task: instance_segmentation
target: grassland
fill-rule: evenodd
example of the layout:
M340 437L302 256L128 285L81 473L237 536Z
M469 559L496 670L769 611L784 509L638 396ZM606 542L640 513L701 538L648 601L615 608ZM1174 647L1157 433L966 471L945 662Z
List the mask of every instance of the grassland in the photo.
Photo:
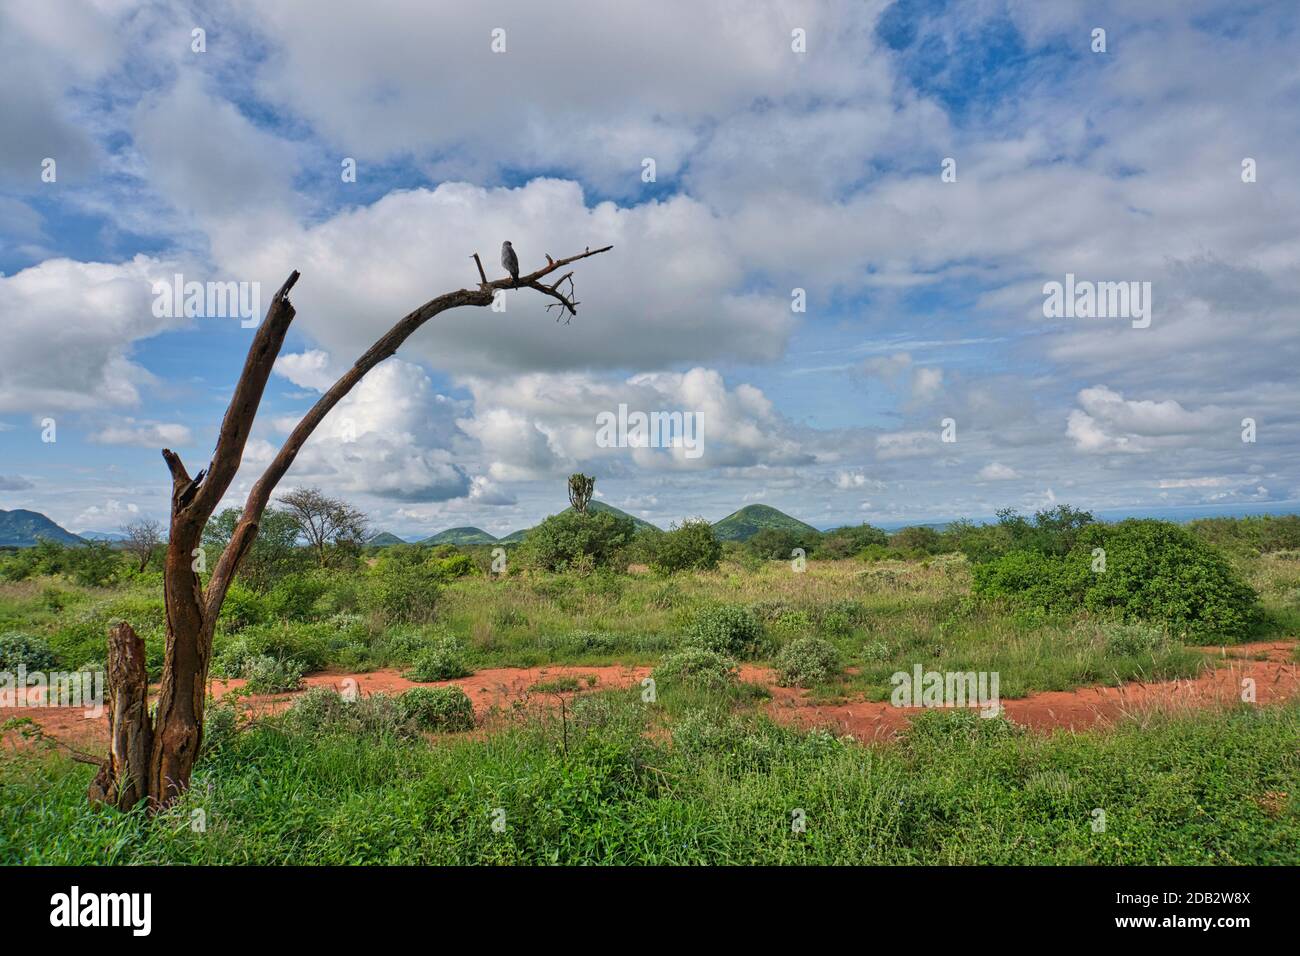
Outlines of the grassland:
M502 714L489 731L414 740L380 722L366 731L304 724L292 714L259 717L237 730L233 714L212 725L191 793L158 820L88 807L84 795L92 768L10 734L0 758L0 861L29 863L1300 863L1300 709L1294 704L1147 716L1103 731L1044 735L965 713L924 713L901 742L874 746L774 724L763 709L763 690L745 685L713 690L669 685L649 704L637 690L603 691L560 678L536 689L570 697L565 713ZM834 643L844 667L808 691L816 700L886 699L896 670L998 671L1003 698L1101 683L1192 676L1216 659L1165 634L1141 646L1115 641L1111 622L1082 612L1064 615L972 597L970 567L958 553L910 561L813 560L799 573L788 563L732 554L714 571L662 577L646 573L527 574L498 578L472 573L446 582L425 622L389 622L367 605L364 575L316 571L293 594L235 594L216 640L217 657L252 635L317 667L356 671L406 664L428 642L454 637L473 668L551 664L654 664L678 646L701 608L728 604L748 608L762 623L761 665L799 635L816 634ZM113 618L128 618L146 638L152 663L160 664L163 618L155 572L102 589L50 577L0 584L0 634L19 630L46 640L64 667L102 659L104 629ZM1233 557L1234 565L1260 596L1259 638L1294 636L1300 629L1300 562L1293 551ZM202 809L205 831L190 827ZM791 829L797 810L807 827Z

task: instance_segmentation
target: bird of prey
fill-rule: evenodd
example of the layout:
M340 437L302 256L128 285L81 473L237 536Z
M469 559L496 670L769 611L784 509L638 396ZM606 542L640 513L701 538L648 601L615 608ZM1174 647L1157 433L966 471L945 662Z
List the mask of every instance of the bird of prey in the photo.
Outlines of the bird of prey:
M510 241L505 241L502 246L501 259L502 264L509 274L514 282L517 283L519 276L519 266L518 259Z

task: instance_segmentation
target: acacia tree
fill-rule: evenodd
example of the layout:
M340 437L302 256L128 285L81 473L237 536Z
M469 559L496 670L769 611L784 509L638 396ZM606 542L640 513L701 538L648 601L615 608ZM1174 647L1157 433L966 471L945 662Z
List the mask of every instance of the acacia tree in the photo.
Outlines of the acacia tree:
M320 567L326 567L329 545L360 544L365 538L366 515L340 499L331 497L314 488L298 488L280 497L280 503L293 518L301 534L315 552Z
M162 531L160 522L150 518L145 518L133 523L122 526L120 531L124 534L123 548L137 559L139 573L144 571L158 546L162 543Z
M557 260L547 256L547 265L525 276L488 281L477 253L473 255L480 277L479 287L448 292L421 305L390 328L320 398L295 427L250 490L236 526L204 587L199 574L205 569L201 544L204 527L234 480L268 379L296 312L288 297L300 274L295 269L274 296L252 342L219 431L216 447L208 467L191 476L178 455L166 448L161 452L172 476L170 531L164 562L164 599L167 623L164 663L157 699L156 716L150 718L143 642L126 622L116 625L109 633L108 685L110 729L109 754L88 791L91 800L129 808L145 798L154 811L168 805L186 789L201 745L204 705L214 630L224 600L242 560L256 538L260 520L274 490L318 425L370 370L389 357L423 324L444 311L463 306L490 307L499 289L530 288L556 301L548 305L571 318L577 314L571 270L549 285L541 281L569 263L608 251L611 245Z

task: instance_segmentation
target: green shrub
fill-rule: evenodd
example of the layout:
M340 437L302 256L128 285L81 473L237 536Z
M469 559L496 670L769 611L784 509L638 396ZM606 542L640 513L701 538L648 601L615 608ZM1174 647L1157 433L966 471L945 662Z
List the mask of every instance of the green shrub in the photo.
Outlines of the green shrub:
M458 553L447 557L431 561L431 565L440 579L450 580L475 573L477 569L474 560L469 554Z
M764 560L791 560L796 549L802 549L806 556L814 551L820 537L819 532L772 528L762 528L750 537L745 543L746 550Z
M315 735L342 734L351 737L410 739L419 735L420 727L401 708L397 698L384 694L373 694L349 701L331 688L318 687L310 689L296 699L287 716L290 724L300 730Z
M1137 656L1153 653L1165 647L1169 641L1168 636L1163 630L1142 624L1128 624L1113 622L1102 625L1101 631L1105 639L1106 651L1111 656Z
M764 648L763 627L757 617L747 608L736 605L722 605L704 609L698 614L688 630L686 642L690 645L745 659L757 656Z
M306 621L313 618L315 603L329 591L329 584L318 575L311 573L287 574L278 580L265 595L264 606L269 617L292 621Z
M1177 635L1195 640L1217 635L1242 640L1260 620L1255 593L1220 554L1182 527L1161 521L1131 519L1112 526L1095 525L1082 532L1074 553L1080 562L1097 546L1105 550L1105 572L1091 575L1084 602L1089 611L1117 613L1125 621L1142 620L1162 623Z
M774 628L785 633L801 635L806 634L812 630L813 626L812 618L807 611L791 609L783 612L772 622Z
M456 686L433 688L413 688L400 695L397 700L398 712L422 730L440 732L453 732L473 729L475 721L472 703L463 690Z
M936 529L926 526L910 526L898 530L891 535L888 542L889 548L908 557L919 557L944 553L954 546Z
M865 522L861 526L837 528L823 534L817 544L816 552L817 558L838 559L853 557L867 547L874 545L884 547L888 541L888 533Z
M451 635L447 635L438 639L417 654L412 667L403 676L410 680L421 682L428 682L453 679L468 676L474 672L467 663L465 648L457 638Z
M604 567L625 570L628 561L627 552L635 534L635 525L631 518L606 511L597 511L584 514L570 509L546 519L530 531L518 551L518 562L525 567L549 571L571 571L586 572Z
M238 718L236 708L228 703L209 703L205 710L203 726L202 754L206 757L215 755L230 746L238 732Z
M1071 552L1061 557L1039 551L1015 550L973 569L973 590L980 595L1007 597L1023 605L1061 613L1082 608L1127 622L1145 621L1164 626L1181 638L1197 641L1216 636L1242 640L1260 620L1254 592L1219 553L1185 529L1164 521L1131 519L1115 525L1091 524L1079 531Z
M56 656L47 641L41 638L19 632L10 632L0 636L0 673L16 673L21 665L30 673L36 671L48 672L57 666Z
M388 560L389 556L385 554L368 574L367 606L387 623L429 623L433 621L443 580L436 567L426 564L414 564L399 560Z
M228 677L241 676L245 661L260 657L270 657L281 660L292 659L299 662L308 671L321 670L329 664L336 649L356 641L356 631L350 634L336 629L327 623L288 622L250 627L223 641L219 650L214 656L214 672Z
M722 555L722 548L713 531L711 524L703 518L687 520L657 538L655 552L650 562L651 568L657 573L666 575L684 571L714 570L717 566Z
M827 681L838 673L840 665L839 653L833 644L818 636L806 636L792 641L783 647L778 655L776 662L779 683L783 686L796 686L807 687Z
M301 662L290 659L279 659L266 654L248 658L243 661L239 674L245 681L245 687L248 692L255 694L275 694L296 690L301 686L305 668Z
M69 550L69 570L74 580L79 584L90 587L106 587L113 583L124 569L121 554L106 542L96 541Z
M525 613L515 608L507 606L500 606L493 609L490 620L493 627L499 629L521 627L528 627L529 619Z
M671 684L677 683L696 688L720 690L735 684L738 679L737 665L733 659L719 652L696 646L686 646L664 657L652 674L656 681Z
M1040 608L1046 611L1067 613L1083 607L1087 590L1092 582L1091 557L1087 552L1060 558L1029 549L1009 552L985 564L976 565L972 571L973 592L980 595L1007 597L1023 605Z
M226 595L218 618L219 624L223 629L233 632L268 620L269 614L263 596L236 578L231 585Z

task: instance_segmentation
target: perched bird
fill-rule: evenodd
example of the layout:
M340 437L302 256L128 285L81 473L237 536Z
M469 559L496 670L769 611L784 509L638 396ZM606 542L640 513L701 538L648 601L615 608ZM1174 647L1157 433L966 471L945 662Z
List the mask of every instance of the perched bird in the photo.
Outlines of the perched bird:
M518 259L510 241L505 241L502 246L501 259L502 264L509 274L514 282L518 283L519 273L519 266Z

